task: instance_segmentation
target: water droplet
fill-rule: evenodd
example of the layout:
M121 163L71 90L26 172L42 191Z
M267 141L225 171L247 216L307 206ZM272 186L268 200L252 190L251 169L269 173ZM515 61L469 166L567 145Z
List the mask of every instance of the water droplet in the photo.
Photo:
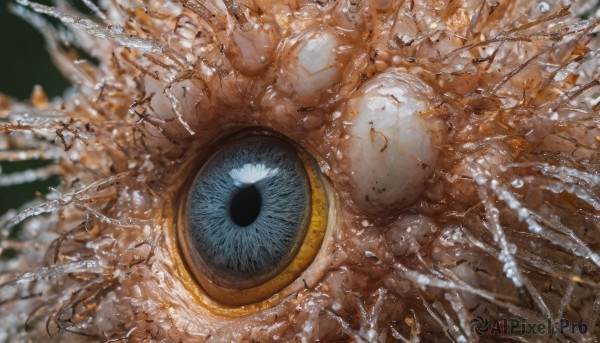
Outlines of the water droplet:
M524 186L524 181L521 179L514 179L513 181L512 179L511 185L515 188L520 188Z

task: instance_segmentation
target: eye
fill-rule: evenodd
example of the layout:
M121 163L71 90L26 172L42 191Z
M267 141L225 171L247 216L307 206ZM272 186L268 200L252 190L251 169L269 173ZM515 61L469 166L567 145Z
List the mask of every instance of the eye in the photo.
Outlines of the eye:
M230 306L238 306L260 302L270 297L291 283L310 265L320 248L327 226L328 203L323 182L314 159L303 150L285 139L269 134L258 134L254 133L236 138L228 142L205 161L184 189L177 228L179 246L189 270L203 291L216 302Z

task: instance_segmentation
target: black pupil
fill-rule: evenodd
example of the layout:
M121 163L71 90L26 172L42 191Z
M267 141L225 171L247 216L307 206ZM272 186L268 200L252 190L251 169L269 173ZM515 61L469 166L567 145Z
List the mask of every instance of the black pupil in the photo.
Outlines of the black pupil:
M253 223L260 213L262 202L261 193L255 185L250 185L239 189L232 199L230 206L230 214L233 221L238 225L244 227Z

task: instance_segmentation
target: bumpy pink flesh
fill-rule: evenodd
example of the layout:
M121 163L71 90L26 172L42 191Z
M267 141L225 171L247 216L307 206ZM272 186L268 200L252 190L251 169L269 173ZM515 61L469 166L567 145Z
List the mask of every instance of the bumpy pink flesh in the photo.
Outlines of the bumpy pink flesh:
M566 333L568 340L593 340L600 332L600 217L598 44L596 19L581 21L585 1L563 9L561 1L394 1L390 0L286 1L271 0L207 2L194 0L107 2L91 19L81 19L63 0L53 9L22 0L19 12L43 30L56 65L73 81L74 91L70 97L47 104L38 92L30 104L19 104L0 97L0 159L57 158L58 166L41 174L59 171L64 179L59 194L18 214L0 216L0 243L18 247L22 253L15 259L0 262L0 341L48 340L47 330L56 341L79 340L82 333L100 341L109 339L178 341L317 340L391 341L403 339L476 341L470 321L478 316L519 316L534 324L550 321L558 327L562 318L588 325L588 336ZM242 317L227 317L207 311L183 284L167 237L179 195L173 172L216 149L213 142L242 128L261 126L288 136L315 156L332 187L332 217L327 237L315 262L293 283L282 291L274 306ZM400 158L404 126L393 130L374 121L372 130L355 130L360 101L374 83L391 75L410 81L404 102L415 105L410 122L424 142L411 158ZM33 12L58 18L74 32L72 43L99 59L99 66L79 60L59 42L58 32ZM394 179L388 175L411 175L411 180L398 179L397 188L371 191L362 182ZM23 242L8 241L8 228L23 220ZM359 154L357 141L381 145L383 151Z

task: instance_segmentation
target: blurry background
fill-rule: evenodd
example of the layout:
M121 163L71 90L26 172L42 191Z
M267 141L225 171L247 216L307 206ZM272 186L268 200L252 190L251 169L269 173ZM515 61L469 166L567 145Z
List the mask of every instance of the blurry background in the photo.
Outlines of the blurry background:
M34 85L40 84L50 98L62 95L63 91L68 87L68 83L54 66L45 48L42 36L24 20L10 13L9 7L13 0L0 0L0 92L14 99L23 100L28 99ZM10 208L19 208L26 201L35 197L37 191L46 194L48 187L58 185L59 179L55 177L45 182L35 182L18 186L0 187L0 215ZM22 162L0 162L0 175L38 167L52 163L49 161L26 161ZM4 250L0 249L0 258L8 258L17 252L8 249ZM18 238L18 227L11 232L11 238ZM42 0L37 2L49 4L49 1Z
M46 52L42 35L22 19L10 13L8 9L12 0L0 0L0 92L22 100L28 98L34 85L37 84L41 85L50 97L61 95L68 83L53 65L48 53ZM48 0L36 2L49 4Z

